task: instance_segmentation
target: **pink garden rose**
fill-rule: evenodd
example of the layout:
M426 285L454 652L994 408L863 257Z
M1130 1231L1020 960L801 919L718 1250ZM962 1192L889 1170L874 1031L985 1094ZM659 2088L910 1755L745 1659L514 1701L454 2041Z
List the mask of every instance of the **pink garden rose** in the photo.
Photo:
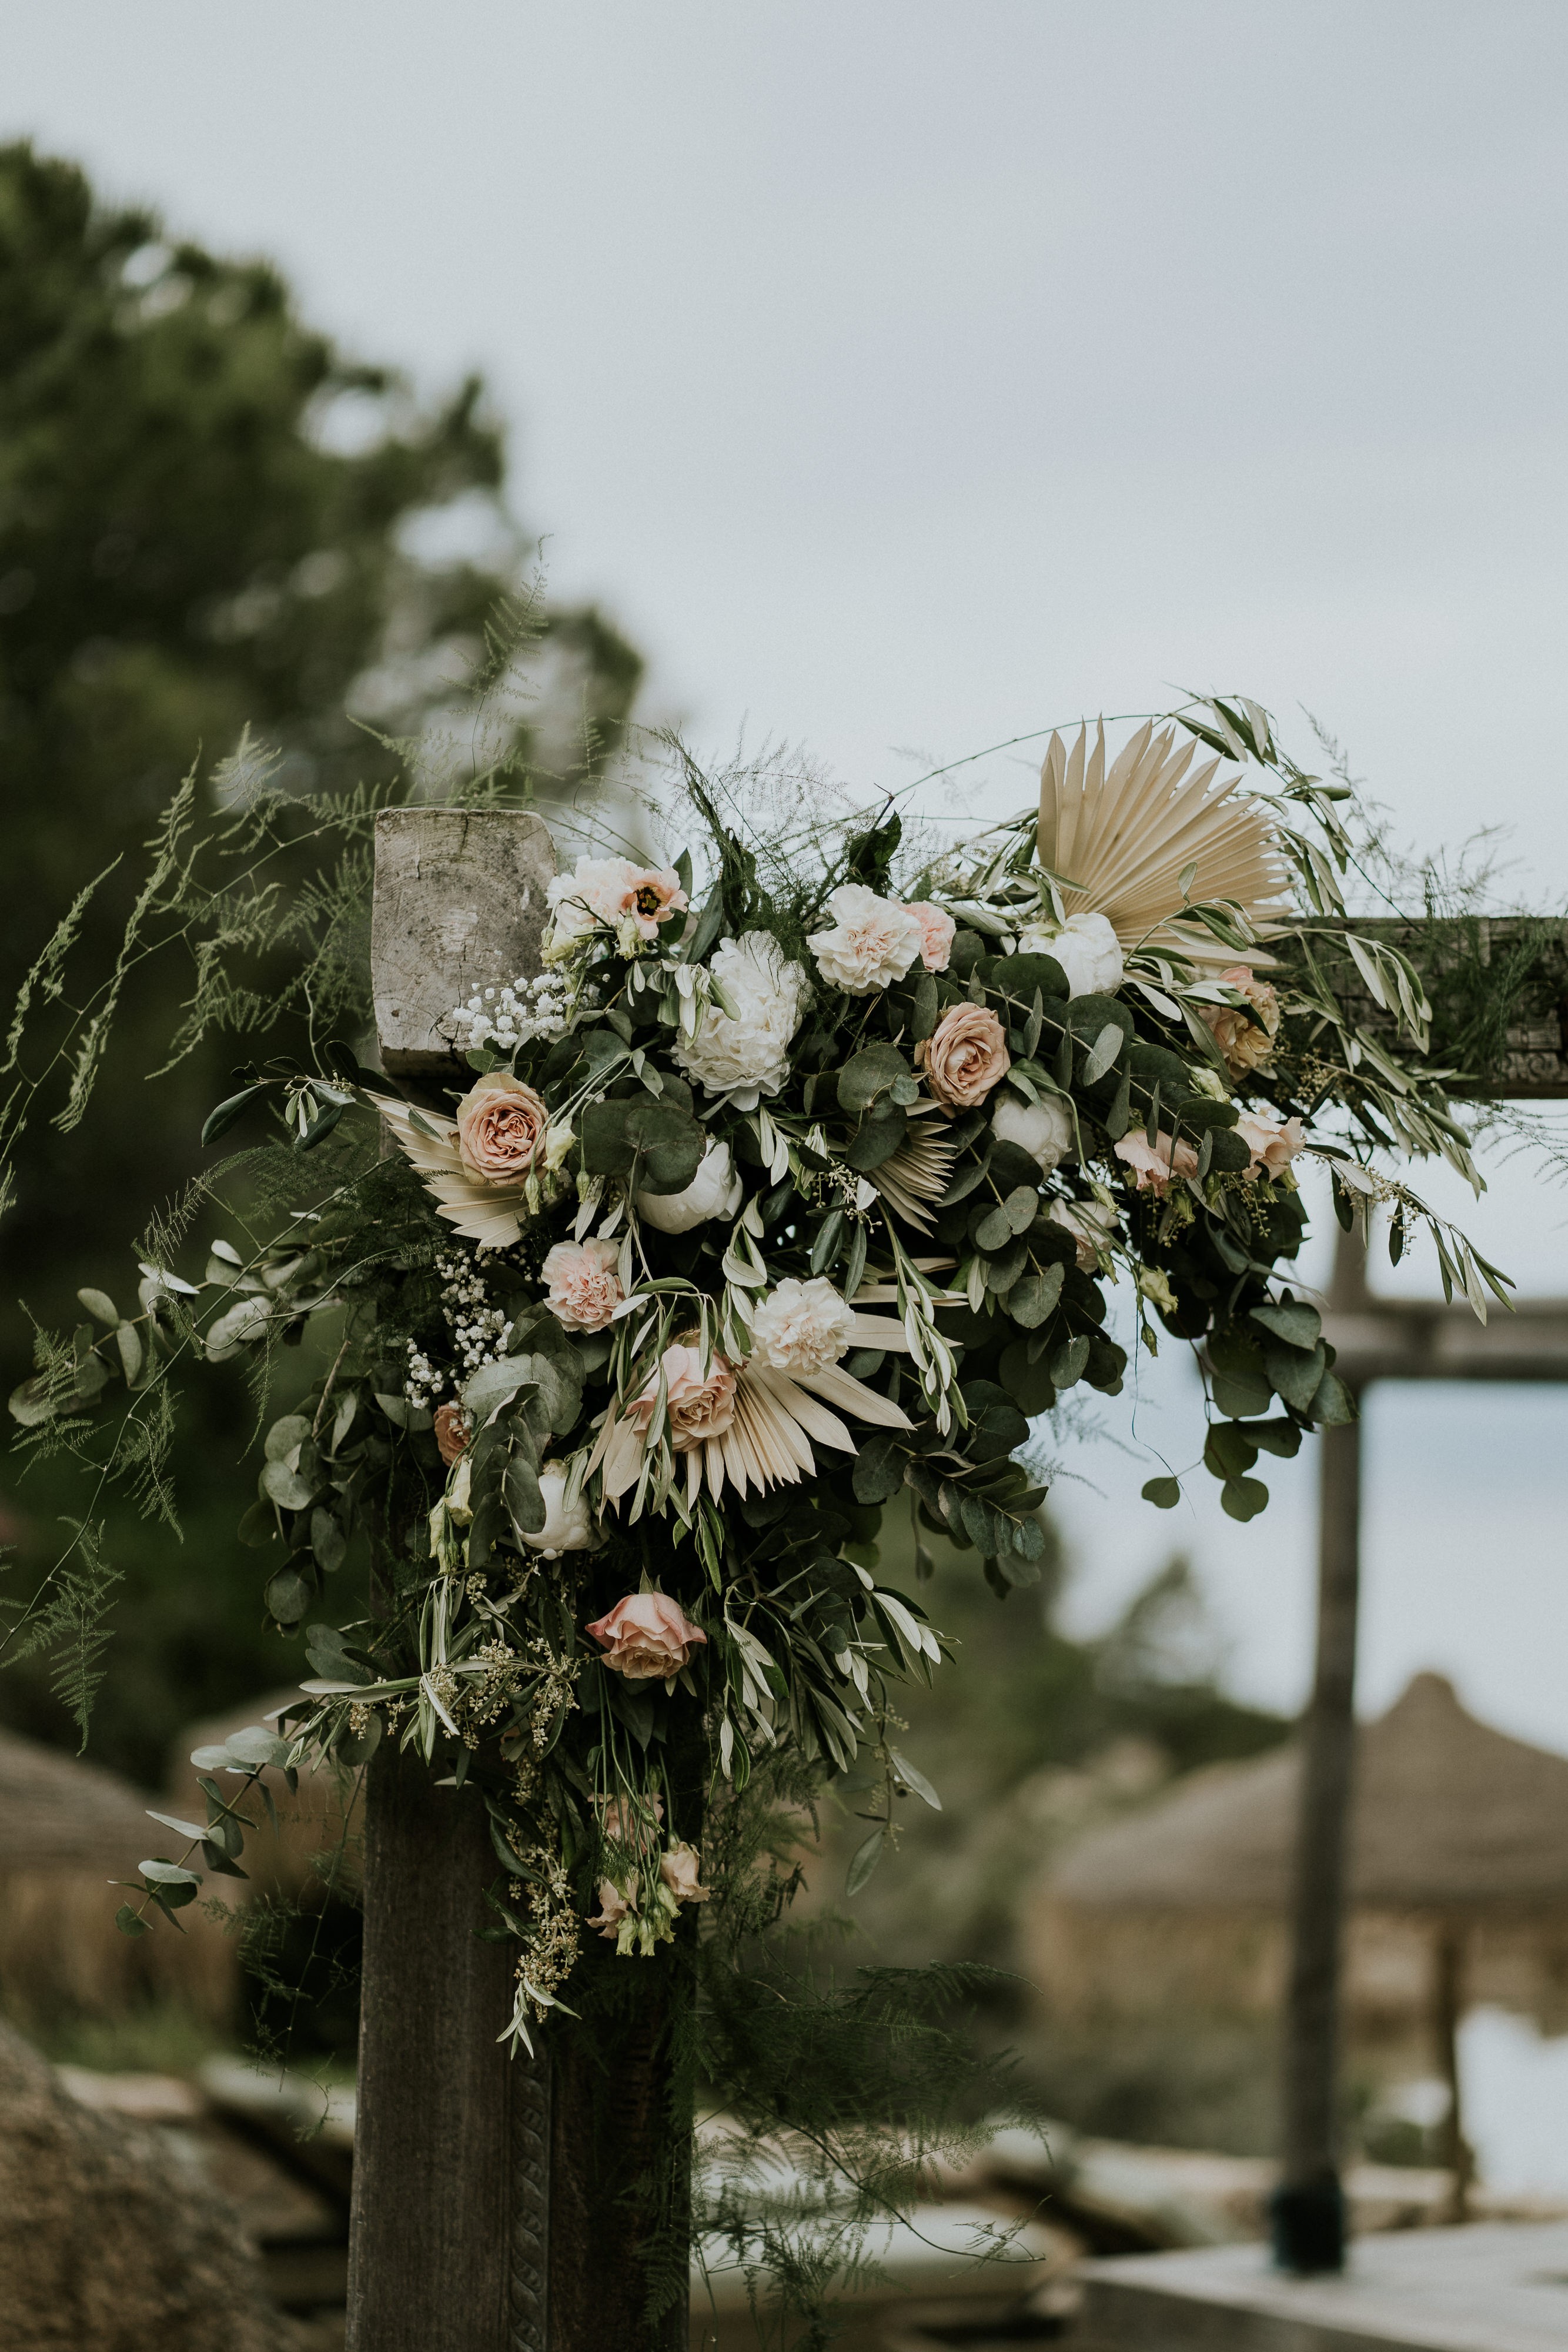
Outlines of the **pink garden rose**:
M956 927L953 917L930 902L909 902L905 910L918 924L922 936L921 959L925 969L934 972L944 972L948 969L951 949Z
M686 1452L708 1439L723 1435L735 1418L737 1383L735 1370L727 1359L715 1352L706 1378L703 1377L701 1350L691 1344L677 1343L665 1349L663 1361L671 1442L677 1451ZM629 1406L626 1417L646 1435L656 1405L659 1383L656 1375Z
M1282 1122L1254 1113L1241 1113L1238 1118L1237 1130L1253 1156L1246 1174L1252 1178L1263 1173L1272 1176L1281 1173L1307 1141L1301 1119L1295 1117Z
M916 1066L924 1068L932 1095L948 1112L973 1108L986 1098L1010 1068L1010 1058L998 1016L990 1009L967 1003L955 1006L942 1017L932 1035L916 1045Z
M442 1462L449 1469L459 1460L468 1446L472 1428L471 1417L462 1404L449 1402L437 1407L434 1415L434 1431Z
M455 1113L461 1159L470 1175L497 1187L519 1186L545 1153L549 1122L548 1109L541 1097L531 1087L505 1072L496 1071L482 1076L458 1104Z
M625 1295L615 1270L619 1255L618 1244L611 1240L591 1239L582 1243L565 1241L556 1244L546 1255L541 1270L547 1294L546 1304L566 1328L591 1332L608 1326Z
M706 1644L706 1635L687 1619L675 1601L660 1592L644 1592L624 1597L601 1619L587 1625L586 1630L606 1651L602 1664L631 1680L667 1678L684 1667L695 1646Z
M1151 1189L1163 1198L1172 1180L1195 1176L1197 1169L1197 1151L1185 1139L1174 1142L1171 1135L1160 1130L1155 1146L1151 1148L1142 1129L1124 1136L1113 1147L1115 1156L1130 1170L1136 1190Z
M1281 1006L1276 990L1268 982L1258 978L1249 965L1238 965L1223 969L1216 977L1245 997L1262 1023L1261 1028L1234 1005L1200 1008L1201 1016L1210 1029L1233 1076L1242 1076L1263 1065L1271 1057L1281 1021Z

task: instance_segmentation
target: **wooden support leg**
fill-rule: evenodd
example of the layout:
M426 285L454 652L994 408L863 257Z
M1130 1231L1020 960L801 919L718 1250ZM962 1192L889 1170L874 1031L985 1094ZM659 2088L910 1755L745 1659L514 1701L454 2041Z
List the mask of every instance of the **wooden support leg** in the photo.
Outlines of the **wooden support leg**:
M1446 2218L1457 2224L1469 2219L1469 2195L1474 2166L1473 2155L1464 2137L1458 2061L1458 2034L1464 2006L1464 1930L1445 1923L1436 1932L1433 1952L1433 2020L1435 2049L1439 2075L1448 2091L1448 2106L1441 2126L1441 2159L1451 2179Z
M1344 2207L1338 2166L1339 1978L1355 1735L1354 1711L1359 1570L1360 1423L1323 1431L1322 1443L1319 1608L1315 1679L1304 1728L1302 1778L1292 1919L1292 1948L1284 2030L1284 2165L1272 2209L1274 2252L1281 2267L1301 2274L1343 2269L1345 2241Z
M474 1797L434 1786L425 1762L385 1743L371 1764L367 1787L365 1903L358 2116L350 2242L349 2352L548 2352L546 2264L549 2084L546 2064L510 2059L496 2037L511 2013L514 1948L477 1938L486 1917L482 1892L497 1873L482 1808Z

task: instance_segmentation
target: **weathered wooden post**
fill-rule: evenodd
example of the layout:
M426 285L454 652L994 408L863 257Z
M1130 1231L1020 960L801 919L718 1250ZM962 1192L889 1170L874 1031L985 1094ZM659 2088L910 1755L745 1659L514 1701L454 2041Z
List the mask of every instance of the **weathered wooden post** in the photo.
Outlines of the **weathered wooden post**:
M510 1961L505 1946L478 1939L493 1864L485 1817L474 1798L434 1787L422 1759L400 1756L387 1741L371 1762L366 1795L365 1923L348 2342L350 2352L552 2352L548 2287L549 2085L548 2060L509 2059L497 2038L511 2011ZM546 826L530 815L415 808L384 813L378 820L371 963L379 1043L389 1076L435 1085L462 1083L444 1030L447 1015L474 988L536 971L555 853Z
M684 2274L690 2119L679 2107L672 2061L685 1980L676 1954L625 1962L591 1938L573 1978L573 1997L596 2021L567 2043L558 2025L538 2037L539 2056L509 2058L497 2039L512 2011L511 1949L478 1937L495 1861L477 1798L434 1786L426 1767L382 1744L368 1770L360 2096L350 2246L349 2352L685 2352L690 2315L683 2290L649 2323L646 2253L663 2229ZM475 989L537 971L555 853L547 827L531 814L411 808L378 817L371 957L378 1034L387 1074L440 1097L470 1082L445 1034L449 1013ZM673 1790L678 1811L700 1806L700 1771L694 1763Z
M1355 1738L1354 1703L1358 1607L1361 1449L1359 1424L1322 1433L1319 1602L1314 1685L1307 1715L1284 2031L1282 2178L1273 2203L1274 2249L1281 2267L1305 2273L1343 2267L1345 2216L1338 2155L1339 1994ZM1364 1241L1340 1235L1323 1331L1336 1350L1336 1370L1360 1401L1375 1379L1568 1380L1568 1301L1524 1302L1480 1325L1468 1306L1380 1300L1367 1288ZM1357 931L1383 936L1437 970L1469 958L1484 966L1527 955L1534 974L1495 1061L1471 1090L1498 1097L1568 1098L1568 923L1549 928L1522 918L1426 922L1400 918L1356 922ZM1457 2211L1462 2215L1468 2182L1454 2042L1460 2000L1457 1953L1439 1948L1435 1993L1449 2080L1448 2147ZM1389 1018L1348 971L1341 976L1341 999L1362 1027L1386 1026Z

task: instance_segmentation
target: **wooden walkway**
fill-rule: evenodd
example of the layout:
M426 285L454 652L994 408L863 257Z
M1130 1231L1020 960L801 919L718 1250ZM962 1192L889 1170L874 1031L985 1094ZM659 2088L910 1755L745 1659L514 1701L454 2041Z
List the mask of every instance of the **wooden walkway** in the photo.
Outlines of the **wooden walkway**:
M1568 2345L1568 2222L1487 2224L1362 2238L1354 2243L1350 2270L1342 2277L1292 2280L1272 2272L1261 2246L1228 2246L1101 2261L1084 2268L1085 2303L1071 2340L1082 2352L1564 2352Z

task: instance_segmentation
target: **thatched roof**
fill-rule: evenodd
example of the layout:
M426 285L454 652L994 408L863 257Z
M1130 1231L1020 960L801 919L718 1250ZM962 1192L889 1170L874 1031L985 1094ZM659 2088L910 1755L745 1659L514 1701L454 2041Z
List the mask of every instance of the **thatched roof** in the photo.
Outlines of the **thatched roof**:
M1568 1910L1568 1758L1513 1739L1470 1717L1445 1677L1419 1674L1385 1717L1359 1731L1353 1821L1351 1893L1359 1903L1380 1907L1432 1910ZM1278 1910L1289 1901L1300 1774L1300 1751L1294 1745L1248 1763L1217 1767L1193 1776L1138 1814L1088 1835L1067 1857L1050 1882L1052 1895L1083 1907L1197 1911Z
M0 1731L0 1874L102 1872L106 1875L131 1875L142 1857L169 1850L170 1832L147 1819L145 1801L131 1785L108 1770L8 1731Z

